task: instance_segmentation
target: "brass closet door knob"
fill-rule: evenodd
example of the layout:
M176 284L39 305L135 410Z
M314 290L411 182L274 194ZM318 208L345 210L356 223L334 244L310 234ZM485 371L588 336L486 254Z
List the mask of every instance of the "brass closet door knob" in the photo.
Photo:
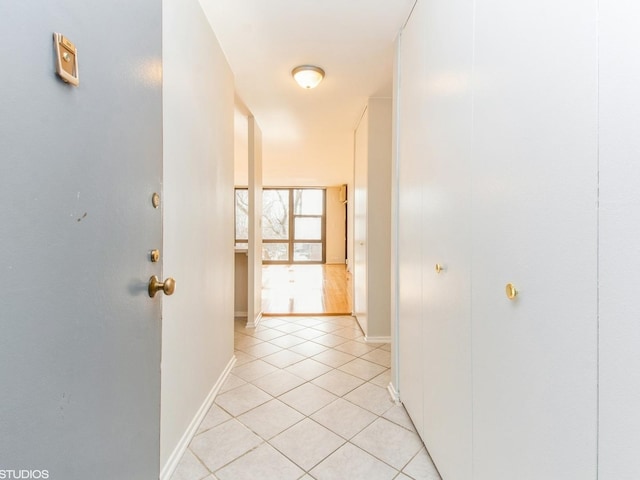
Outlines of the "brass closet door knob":
M510 300L514 300L518 294L518 292L514 285L512 283L508 283L505 288L505 291L507 296Z
M157 276L153 275L149 280L148 291L150 297L155 297L156 293L160 291L169 296L173 294L175 290L175 280L169 276L164 282L160 282Z
M435 272L439 274L440 273L444 270L444 269L443 265L438 263L439 264L435 264Z

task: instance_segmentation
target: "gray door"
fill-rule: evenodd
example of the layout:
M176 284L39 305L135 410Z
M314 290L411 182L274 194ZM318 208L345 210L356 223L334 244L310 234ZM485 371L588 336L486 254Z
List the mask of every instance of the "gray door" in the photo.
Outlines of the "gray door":
M161 297L148 298L148 277L161 274L161 263L150 263L149 251L161 247L161 210L151 207L152 192L162 189L161 2L157 0L118 1L50 0L38 2L28 0L0 2L0 61L2 68L0 103L0 469L48 470L50 479L157 479L159 470L159 432ZM77 88L64 83L54 74L53 31L66 35L78 47L80 84Z

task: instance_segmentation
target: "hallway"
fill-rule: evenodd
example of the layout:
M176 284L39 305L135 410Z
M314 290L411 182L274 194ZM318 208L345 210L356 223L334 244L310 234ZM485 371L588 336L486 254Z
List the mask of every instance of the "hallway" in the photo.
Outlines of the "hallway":
M354 318L345 316L328 317L266 317L256 329L246 329L244 319L235 320L235 352L237 363L200 427L171 480L279 480L312 479L325 480L394 479L435 480L440 479L404 408L393 404L387 391L390 375L390 346L386 344L366 344Z

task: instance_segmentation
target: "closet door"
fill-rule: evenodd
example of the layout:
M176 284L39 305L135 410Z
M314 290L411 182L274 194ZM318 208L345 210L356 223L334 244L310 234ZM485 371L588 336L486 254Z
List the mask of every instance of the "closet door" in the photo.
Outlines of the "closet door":
M447 480L470 480L472 472L472 416L470 268L471 258L470 180L471 168L471 121L472 113L471 80L473 30L473 0L448 0L435 2L424 2L418 18L426 35L426 50L423 59L426 68L423 84L426 88L424 125L425 146L422 156L424 164L422 188L423 262L423 318L424 324L422 358L424 376L423 393L424 428L423 439L443 478Z
M497 0L476 2L476 26L474 92L473 250L472 255L474 480L537 479L585 480L596 479L597 391L597 115L596 0L518 2ZM514 300L507 299L505 285L511 281L519 292Z
M600 196L599 201L599 303L599 450L598 463L600 480L636 480L640 474L640 457L637 452L640 436L640 415L638 411L640 396L640 302L637 289L640 284L640 250L637 245L640 234L640 166L638 160L640 149L640 138L637 133L640 122L640 58L637 54L640 37L637 21L640 16L640 3L620 0L601 0L599 6L599 56L600 60L599 131Z
M424 45L424 32L416 19L423 6L419 1L401 36L398 50L399 72L399 82L397 98L400 115L398 123L398 268L399 378L398 388L400 397L420 435L424 435L423 422L423 380L424 350L422 332L422 250L421 242L422 198L421 182L422 176L424 120L422 106L424 93L422 88Z

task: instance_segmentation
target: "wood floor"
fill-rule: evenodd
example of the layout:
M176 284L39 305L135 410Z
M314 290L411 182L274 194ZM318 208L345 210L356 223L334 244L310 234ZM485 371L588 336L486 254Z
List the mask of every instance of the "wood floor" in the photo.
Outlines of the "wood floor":
M304 315L309 316L332 315L351 315L352 311L351 298L351 279L345 265L264 265L263 270L262 307L264 316Z

